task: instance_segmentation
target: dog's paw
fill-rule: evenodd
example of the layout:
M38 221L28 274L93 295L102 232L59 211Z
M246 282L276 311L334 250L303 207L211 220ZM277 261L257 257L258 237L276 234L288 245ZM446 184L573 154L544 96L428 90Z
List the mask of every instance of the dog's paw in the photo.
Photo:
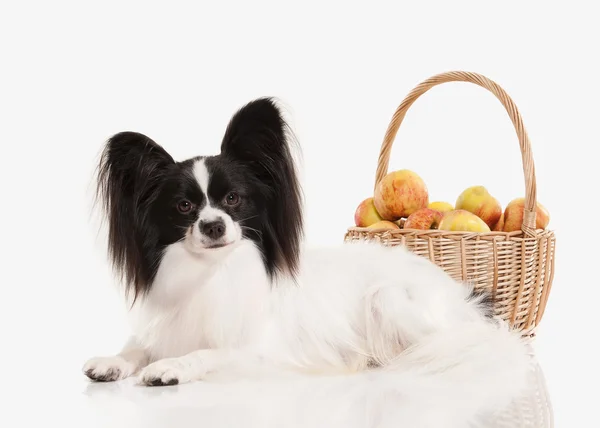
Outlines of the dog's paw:
M127 378L135 372L136 368L134 364L119 356L113 356L111 357L99 357L90 359L83 367L83 371L86 376L92 380L102 382L106 382L115 381Z
M175 385L190 382L193 377L193 371L189 364L186 362L185 357L180 358L168 358L160 360L149 365L142 370L139 376L139 380L141 384L149 386L160 386Z

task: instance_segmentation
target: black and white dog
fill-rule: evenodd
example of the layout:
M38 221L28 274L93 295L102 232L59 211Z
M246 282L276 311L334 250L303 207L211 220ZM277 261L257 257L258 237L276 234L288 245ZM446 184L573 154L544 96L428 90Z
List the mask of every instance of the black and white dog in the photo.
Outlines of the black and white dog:
M426 382L434 393L460 394L473 409L495 409L507 403L524 387L529 356L521 337L491 317L484 297L450 278L441 268L403 248L364 243L342 244L335 248L306 249L302 244L302 215L301 192L292 155L292 136L275 101L265 98L248 103L235 114L226 129L219 156L202 156L177 163L162 147L144 135L131 132L119 133L108 140L99 165L98 189L108 221L109 253L113 266L122 277L131 305L133 335L118 355L94 358L85 363L84 374L96 381L115 381L134 375L145 385L171 385L206 379L215 374L231 371L251 371L258 366L322 374L355 372L368 369L387 370L401 382Z

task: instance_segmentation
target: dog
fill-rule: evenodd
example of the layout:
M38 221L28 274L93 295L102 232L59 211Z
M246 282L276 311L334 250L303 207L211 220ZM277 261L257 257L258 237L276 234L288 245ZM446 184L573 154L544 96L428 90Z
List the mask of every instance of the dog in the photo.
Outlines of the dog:
M529 362L528 349L521 336L493 317L489 296L453 279L432 262L399 246L390 247L368 242L344 243L330 247L310 248L304 244L302 192L293 156L296 140L276 99L258 98L244 105L233 115L225 131L220 153L176 162L163 147L146 136L135 132L121 132L107 140L99 161L96 192L108 226L108 252L111 265L124 286L124 295L130 305L132 336L117 355L90 359L82 370L93 381L116 381L135 375L142 386L165 386L210 379L214 375L230 373L258 373L259 367L288 372L326 375L382 370L401 383L427 385L434 394L448 394L455 408L461 396L464 411L494 410L510 402L524 387Z

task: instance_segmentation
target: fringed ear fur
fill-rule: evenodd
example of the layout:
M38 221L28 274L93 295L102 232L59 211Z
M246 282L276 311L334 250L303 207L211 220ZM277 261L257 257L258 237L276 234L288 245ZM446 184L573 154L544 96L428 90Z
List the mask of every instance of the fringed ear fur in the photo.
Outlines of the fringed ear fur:
M163 176L168 167L174 163L173 158L159 145L144 135L132 132L123 132L115 135L108 140L102 153L98 167L97 186L97 198L101 202L108 224L108 251L111 264L135 299L149 288L150 274L154 269L152 260L146 260L144 247L154 245L155 237L144 228L147 223L150 203L157 193Z
M299 262L299 248L303 230L302 199L301 190L290 146L295 140L277 105L271 98L260 98L245 105L233 116L226 130L221 147L222 154L234 159L250 169L255 178L264 185L266 204L263 238L269 240L272 245L276 262L276 270L292 275L296 274Z

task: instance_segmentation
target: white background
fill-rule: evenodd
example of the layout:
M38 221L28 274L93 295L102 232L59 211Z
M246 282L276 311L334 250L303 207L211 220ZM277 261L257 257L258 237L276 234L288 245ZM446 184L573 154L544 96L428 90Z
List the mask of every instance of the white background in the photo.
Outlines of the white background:
M258 96L277 96L284 104L303 151L302 177L306 201L307 240L315 244L340 243L359 202L371 194L379 148L390 117L406 93L423 79L446 70L477 71L498 82L518 104L531 138L537 173L538 198L549 210L558 241L555 281L536 345L552 398L557 427L591 425L596 413L598 373L597 354L591 350L598 335L597 307L600 296L598 236L598 104L600 68L597 61L599 32L595 14L587 2L447 2L417 6L412 2L271 2L149 2L2 2L0 5L0 109L2 254L0 316L3 401L22 420L43 422L77 415L82 426L91 426L90 400L80 368L88 357L117 352L127 333L123 309L104 255L104 245L91 212L94 168L104 140L120 130L135 130L161 142L176 159L217 153L227 121L238 107ZM453 201L465 187L483 183L503 204L524 193L520 154L515 132L500 103L486 90L465 83L437 87L421 98L409 112L395 142L389 168L416 170L426 181L432 199ZM119 421L118 404L106 411Z

